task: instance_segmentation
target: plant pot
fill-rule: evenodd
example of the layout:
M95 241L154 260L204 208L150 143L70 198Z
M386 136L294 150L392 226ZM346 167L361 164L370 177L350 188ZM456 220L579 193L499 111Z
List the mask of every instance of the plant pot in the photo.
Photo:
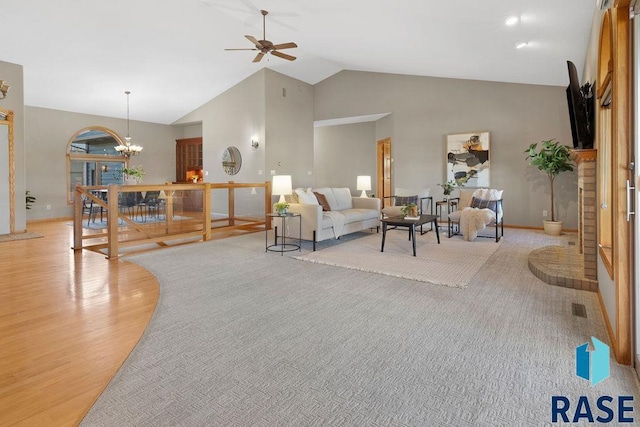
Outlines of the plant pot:
M553 221L545 220L543 221L544 225L544 228L545 234L553 236L558 236L561 234L563 222L561 221Z
M133 176L125 175L123 180L125 185L136 185L138 182L137 178Z

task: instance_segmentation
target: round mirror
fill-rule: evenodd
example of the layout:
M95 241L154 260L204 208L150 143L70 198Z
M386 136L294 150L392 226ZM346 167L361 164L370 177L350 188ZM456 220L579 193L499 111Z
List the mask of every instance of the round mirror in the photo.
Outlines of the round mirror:
M232 146L225 149L222 158L222 165L225 172L229 175L234 175L238 173L241 167L242 162L241 157L239 150L235 147Z

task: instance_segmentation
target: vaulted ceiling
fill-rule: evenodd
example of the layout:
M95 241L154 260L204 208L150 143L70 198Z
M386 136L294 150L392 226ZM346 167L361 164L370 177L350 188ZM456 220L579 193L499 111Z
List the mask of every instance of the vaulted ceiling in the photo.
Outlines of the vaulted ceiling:
M0 60L24 65L24 92L26 105L114 117L126 116L126 90L130 90L131 119L170 124L265 66L313 85L343 69L468 79L564 86L568 83L566 60L572 60L582 72L596 2L587 0L447 0L314 0L121 0L99 1L75 0L22 0L7 2L2 6L3 43L0 48ZM270 55L253 64L256 51L225 51L224 48L252 48L245 34L262 40L262 16L259 9L267 9L266 38L277 44L293 41L299 46L282 52L298 57L292 62ZM519 18L515 25L506 25L505 21L510 15Z

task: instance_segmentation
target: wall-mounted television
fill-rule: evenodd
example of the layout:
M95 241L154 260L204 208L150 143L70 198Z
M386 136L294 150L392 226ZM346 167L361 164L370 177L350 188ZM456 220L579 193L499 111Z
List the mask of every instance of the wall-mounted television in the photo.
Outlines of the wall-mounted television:
M580 86L576 67L571 61L567 61L569 77L569 84L566 90L569 114L574 148L579 149L586 149L593 148L594 133L595 129L593 87L588 81L584 86Z

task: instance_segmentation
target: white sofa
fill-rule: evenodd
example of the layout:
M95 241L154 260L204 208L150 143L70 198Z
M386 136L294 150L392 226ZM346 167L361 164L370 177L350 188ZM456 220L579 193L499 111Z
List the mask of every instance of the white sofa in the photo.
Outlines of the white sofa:
M343 235L368 229L375 228L379 232L380 216L380 200L376 198L370 198L352 197L349 188L319 188L315 189L296 189L289 202L289 213L299 213L301 217L302 239L312 241L315 252L317 242L333 238L338 238ZM313 192L323 194L330 207L330 211L323 211L323 207L319 204ZM291 237L298 238L298 227L291 227L287 234Z

